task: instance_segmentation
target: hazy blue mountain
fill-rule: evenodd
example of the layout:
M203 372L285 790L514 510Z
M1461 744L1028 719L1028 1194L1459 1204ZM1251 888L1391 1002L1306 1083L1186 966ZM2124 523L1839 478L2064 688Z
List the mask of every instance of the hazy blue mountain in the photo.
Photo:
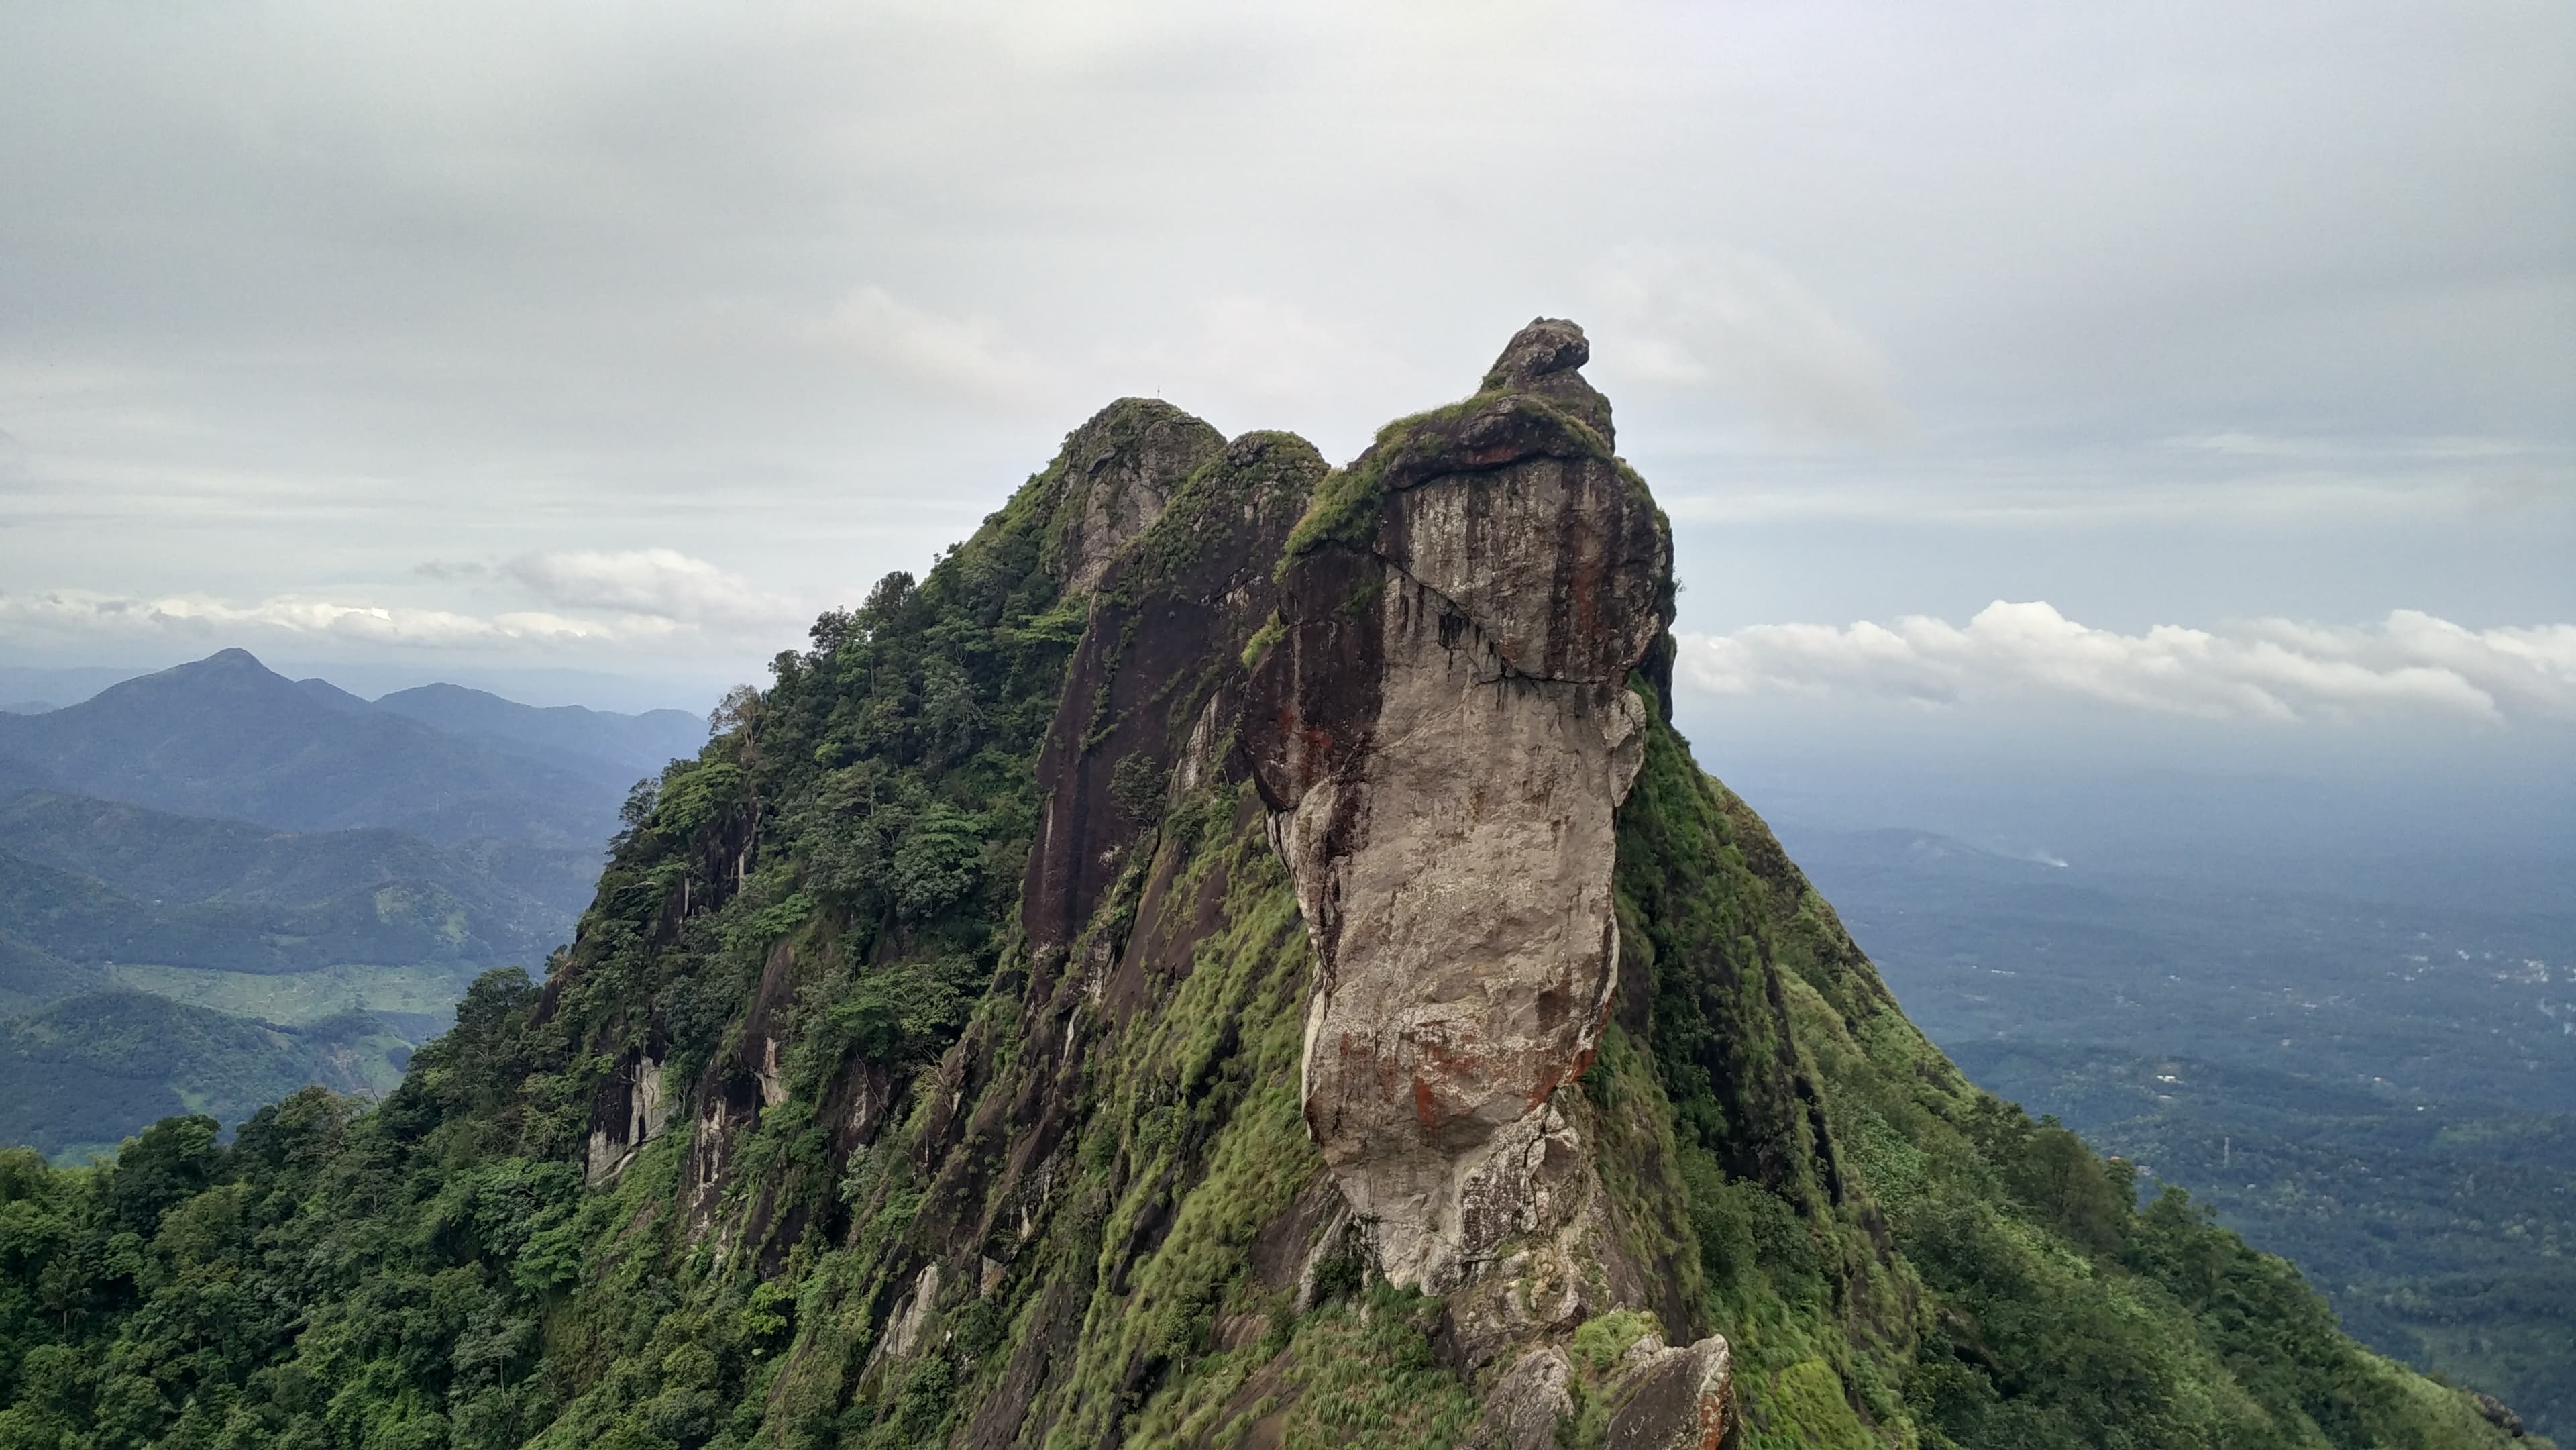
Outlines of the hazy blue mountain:
M602 761L536 756L441 731L389 709L359 708L269 671L244 650L229 649L203 660L116 685L79 704L38 716L0 716L0 753L37 774L36 783L192 815L236 817L299 832L384 825L448 844L485 836L594 848L605 842L634 771Z
M0 713L26 715L43 714L59 707L48 702L40 701L20 701L0 705Z
M504 744L614 762L636 776L657 772L673 758L693 755L707 738L707 721L686 711L666 708L632 716L577 706L536 707L514 702L490 693L450 684L431 684L386 695L374 701L375 706L450 733Z
M410 1047L446 1029L455 997L477 973L500 964L539 970L549 950L570 936L578 893L565 883L596 871L594 852L485 839L453 849L382 827L298 835L247 822L171 815L122 802L30 790L0 800L0 1010L27 1015L0 1018L0 1141L27 1141L54 1151L110 1145L166 1112L205 1110L232 1121L260 1103L314 1081L344 1090L391 1085Z
M41 716L0 718L0 1013L0 1067L0 1138L73 1153L112 1144L167 1112L208 1111L228 1121L309 1082L346 1090L390 1086L411 1046L447 1029L456 997L479 971L507 964L537 972L593 894L604 844L629 782L703 739L704 723L680 711L643 716L526 707L475 691L435 686L372 702L321 679L289 680L234 649L177 669L117 683L76 705Z
M309 678L294 681L296 688L314 702L341 714L362 714L373 708L370 702L319 678Z
M148 671L138 668L94 665L66 667L0 665L0 698L50 702L56 708L83 700L114 684Z
M312 902L209 900L168 904L136 900L88 876L47 866L11 851L0 850L0 928L21 942L74 966L143 965L261 974L299 973L349 965L489 964L538 962L568 924L561 914L490 882L443 873L447 879L389 879Z

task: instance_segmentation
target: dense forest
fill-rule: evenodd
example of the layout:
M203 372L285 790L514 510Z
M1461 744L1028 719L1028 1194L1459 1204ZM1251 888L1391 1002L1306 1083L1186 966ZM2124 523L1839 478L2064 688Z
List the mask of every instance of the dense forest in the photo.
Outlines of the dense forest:
M1381 1275L1300 1115L1299 1061L1314 952L1231 713L1279 656L1377 609L1410 477L1468 479L1532 455L1476 451L1475 420L1506 410L1580 467L1608 438L1497 372L1469 405L1397 424L1341 471L1286 434L1224 439L1161 403L1117 403L926 576L891 575L728 703L716 738L635 791L577 940L544 973L488 972L381 1103L299 1091L225 1135L203 1115L165 1119L95 1169L0 1155L0 1446L567 1447L600 1450L955 1444L1397 1446L1497 1443L1494 1395L1530 1339L1478 1347L1483 1279L1431 1293ZM1616 817L1617 992L1595 1055L1552 1104L1581 1135L1609 1257L1639 1269L1632 1282L1558 1284L1578 1308L1531 1331L1570 1367L1552 1443L1604 1444L1641 1349L1721 1333L1733 1349L1730 1443L1740 1447L2448 1447L2506 1443L2510 1413L2363 1349L2287 1261L2253 1251L2177 1190L2142 1198L2134 1170L1973 1086L1908 1024L1865 957L1745 803L1701 769L1662 713L1668 645L1629 680L1646 709L1641 768Z

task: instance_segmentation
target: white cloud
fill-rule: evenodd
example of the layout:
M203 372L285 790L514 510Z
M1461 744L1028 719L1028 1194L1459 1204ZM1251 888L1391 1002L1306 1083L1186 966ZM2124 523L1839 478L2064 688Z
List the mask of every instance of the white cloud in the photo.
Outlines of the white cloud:
M761 589L707 561L665 548L623 551L559 551L527 554L501 562L433 561L412 571L433 588L409 581L281 593L251 600L204 590L145 595L77 588L0 591L0 651L47 658L160 656L164 646L196 653L232 645L342 656L438 652L490 660L545 658L559 662L572 654L668 667L675 659L758 658L801 637L813 611L797 599Z
M1656 247L1625 247L1600 260L1587 275L1587 292L1600 320L1592 331L1616 346L1595 346L1608 378L1708 390L1732 397L1781 432L1832 437L1881 437L1897 431L1902 422L1887 361L1871 341L1836 315L1782 266L1766 258L1731 248L1709 247L1686 256Z
M754 626L793 623L812 613L788 597L754 588L748 581L709 562L665 547L619 551L550 551L522 555L503 564L499 572L556 605L572 608L620 610L670 621L703 624Z
M676 626L668 620L638 615L609 621L580 619L542 611L514 611L480 616L442 609L356 604L285 595L245 605L199 594L138 598L83 591L59 590L0 596L0 631L11 636L64 636L76 641L159 639L233 642L246 637L282 638L415 648L627 641L670 635Z
M2084 626L2046 603L1995 601L1962 625L1920 615L1879 623L1759 625L1720 635L1683 635L1680 665L1687 683L1721 696L1797 695L1907 701L1935 707L2009 704L2054 698L2200 718L2285 721L2441 718L2492 723L2576 720L2576 623L2473 630L2419 611L2397 610L2375 626L2323 628L2274 618L2250 621L2215 632L2166 624L2135 635Z
M2528 440L2472 436L2410 437L2319 437L2230 430L2178 436L2165 441L2172 448L2234 456L2299 460L2483 460L2523 458L2554 452L2548 445Z

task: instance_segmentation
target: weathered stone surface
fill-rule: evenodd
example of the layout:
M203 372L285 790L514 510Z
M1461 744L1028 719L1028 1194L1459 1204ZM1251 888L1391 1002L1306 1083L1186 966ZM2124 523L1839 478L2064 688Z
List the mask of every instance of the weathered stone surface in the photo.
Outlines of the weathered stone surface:
M1399 1283L1444 1289L1510 1237L1560 1226L1586 1159L1572 1127L1549 1112L1550 1096L1589 1062L1615 982L1614 813L1637 769L1643 707L1624 681L1668 623L1670 547L1661 519L1587 424L1569 422L1546 397L1508 391L1429 416L1351 465L1383 480L1378 526L1370 545L1330 544L1293 560L1283 576L1280 641L1255 669L1243 734L1317 953L1301 1087L1309 1126L1356 1213L1372 1225L1384 1272ZM1524 332L1488 380L1510 389L1544 377L1577 402L1580 329L1554 322Z
M1563 1351L1550 1345L1526 1352L1487 1392L1475 1442L1476 1450L1556 1450L1558 1425L1574 1411L1568 1385L1572 1375L1571 1366Z
M1612 441L1611 409L1607 399L1580 377L1579 369L1589 361L1589 342L1576 324L1566 320L1537 318L1513 337L1479 386L1482 391L1515 390L1539 393L1592 426L1606 443Z
M1160 400L1128 398L1114 402L1067 437L1057 463L1067 500L1075 504L1050 547L1049 563L1066 593L1089 593L1125 545L1150 530L1179 486L1224 446L1223 436L1206 423Z
M937 1305L941 1284L941 1266L935 1260L923 1266L910 1292L890 1316L880 1351L887 1358L898 1360L909 1358L921 1347L922 1332Z
M2471 1392L2471 1399L2482 1418L2518 1439L2526 1435L2525 1427L2519 1416L2496 1397L2483 1392Z
M593 1187L614 1179L644 1145L663 1132L675 1110L676 1100L666 1089L661 1060L641 1052L630 1052L596 1094L585 1156L586 1179Z
M1685 1348L1658 1348L1632 1355L1608 1393L1619 1408L1613 1412L1604 1442L1605 1450L1716 1450L1728 1431L1734 1412L1730 1349L1723 1337L1709 1336Z
M1289 433L1253 433L1230 442L1170 497L1156 500L1156 522L1169 521L1094 578L1096 613L1076 652L1037 770L1049 793L1038 842L1028 858L1021 915L1032 946L1042 951L1071 941L1126 863L1126 849L1153 821L1163 782L1176 764L1191 767L1191 743L1232 711L1210 712L1209 675L1239 672L1240 642L1270 610L1276 593L1270 565L1327 466L1311 445ZM1119 453L1101 466L1106 475L1143 475L1147 460ZM1194 436L1175 422L1145 431L1134 448L1161 447L1166 433ZM1140 799L1139 786L1152 786L1155 800ZM1068 443L1067 463L1083 455Z

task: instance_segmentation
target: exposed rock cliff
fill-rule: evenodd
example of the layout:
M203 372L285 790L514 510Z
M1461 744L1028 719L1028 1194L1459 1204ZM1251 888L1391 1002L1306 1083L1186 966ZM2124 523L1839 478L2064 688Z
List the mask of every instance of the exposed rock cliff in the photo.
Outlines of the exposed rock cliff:
M793 748L823 767L782 792L847 803L880 846L859 877L835 872L847 826L729 798L777 822L767 888L746 841L697 907L738 916L729 891L817 913L765 954L737 1023L707 1049L688 1120L663 1107L664 1059L691 1055L663 1007L560 987L610 959L578 950L550 988L596 1044L635 1043L602 1085L589 1151L595 1174L622 1172L664 1122L693 1121L679 1187L689 1244L801 1284L794 1341L764 1383L760 1425L866 1443L1681 1447L1981 1443L1976 1395L1944 1409L1945 1365L2011 1362L1947 1262L1899 1248L1984 1189L1925 1208L1923 1154L1958 1165L2049 1139L1969 1088L1905 1023L1867 962L1744 804L1699 773L1666 723L1673 585L1670 531L1616 442L1579 327L1542 318L1513 337L1470 398L1396 423L1338 470L1287 434L1226 441L1168 405L1124 400L1074 432L1056 461L928 582L888 581L864 612L827 626L736 737L745 761ZM957 962L990 967L991 986L934 1062L908 1018ZM2222 1439L2275 1413L2229 1394L2183 1420ZM952 740L923 730L965 664L980 682ZM921 849L965 821L987 841L973 861ZM2025 1425L2094 1422L2042 1393ZM2073 1172L2107 1203L2120 1191L2088 1154ZM1899 1187L1896 1219L1863 1179Z
M1618 932L1611 902L1615 812L1640 765L1645 708L1626 681L1668 626L1671 544L1653 504L1610 454L1608 407L1576 372L1589 355L1578 328L1544 319L1517 335L1474 400L1393 426L1349 470L1353 518L1338 537L1314 538L1283 564L1279 630L1256 667L1244 737L1316 951L1301 1078L1306 1120L1392 1281L1445 1290L1512 1236L1559 1228L1588 1196L1587 1152L1552 1100L1592 1059L1617 980Z
M380 1108L292 1099L218 1146L211 1122L159 1130L112 1172L73 1179L1 1157L0 1444L717 1450L854 1446L2005 1450L2504 1446L2511 1417L2360 1351L2284 1263L2254 1255L2175 1196L2140 1206L2125 1170L1972 1087L1907 1023L1866 958L1749 807L1699 768L1670 722L1671 540L1643 484L1620 460L1579 328L1543 319L1520 332L1467 400L1398 422L1342 469L1284 433L1232 439L1160 402L1114 402L961 547L827 615L703 753L638 790L578 939L538 984L493 973Z

